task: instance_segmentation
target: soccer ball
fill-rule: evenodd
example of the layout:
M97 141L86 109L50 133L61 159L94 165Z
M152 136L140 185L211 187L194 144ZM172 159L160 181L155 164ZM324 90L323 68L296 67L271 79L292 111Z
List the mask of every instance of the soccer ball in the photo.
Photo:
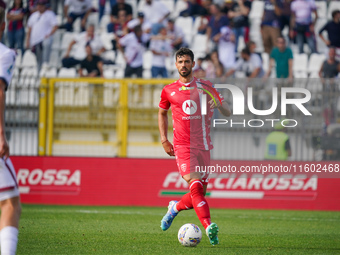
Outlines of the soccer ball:
M197 225L190 223L186 224L185 224L179 229L178 234L178 239L180 243L184 246L188 247L192 247L197 246L200 242L202 238L202 233L200 229Z

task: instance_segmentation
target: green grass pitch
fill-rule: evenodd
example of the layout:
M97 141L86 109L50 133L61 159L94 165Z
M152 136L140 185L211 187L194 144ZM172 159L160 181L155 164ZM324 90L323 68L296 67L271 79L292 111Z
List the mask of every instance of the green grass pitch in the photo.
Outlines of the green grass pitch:
M17 254L64 254L196 254L333 254L340 254L340 212L287 211L279 210L233 210L211 209L212 220L217 223L220 229L219 237L221 245L211 246L205 233L198 247L182 247L177 240L177 231L183 224L193 222L203 229L193 210L181 212L176 218L168 231L164 232L160 229L160 220L168 208L150 207L95 207L24 205L20 225L19 243Z

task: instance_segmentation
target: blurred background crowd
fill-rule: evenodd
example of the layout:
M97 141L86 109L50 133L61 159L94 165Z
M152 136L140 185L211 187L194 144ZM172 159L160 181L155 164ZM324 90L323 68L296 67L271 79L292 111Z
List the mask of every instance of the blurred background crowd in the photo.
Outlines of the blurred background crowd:
M181 47L189 47L194 51L196 59L195 75L199 77L212 78L242 77L257 78L275 77L289 79L315 77L333 78L339 74L340 46L340 1L288 0L142 0L67 0L63 1L33 0L0 0L0 4L7 9L7 25L4 43L17 51L18 57L17 64L19 73L22 67L37 67L36 76L48 76L70 77L83 76L98 76L110 78L139 77L149 78L177 76L173 56L175 51Z

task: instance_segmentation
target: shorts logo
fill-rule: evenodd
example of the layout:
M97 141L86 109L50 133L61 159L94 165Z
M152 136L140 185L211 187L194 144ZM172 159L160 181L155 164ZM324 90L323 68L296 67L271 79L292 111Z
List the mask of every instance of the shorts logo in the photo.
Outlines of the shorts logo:
M176 92L173 92L169 95L174 96Z
M201 201L197 206L197 207L201 207L207 203L205 201Z
M185 163L181 165L181 169L184 173L186 170L186 164Z
M197 104L192 100L187 100L183 102L182 107L183 112L189 115L190 115L194 114L197 110Z

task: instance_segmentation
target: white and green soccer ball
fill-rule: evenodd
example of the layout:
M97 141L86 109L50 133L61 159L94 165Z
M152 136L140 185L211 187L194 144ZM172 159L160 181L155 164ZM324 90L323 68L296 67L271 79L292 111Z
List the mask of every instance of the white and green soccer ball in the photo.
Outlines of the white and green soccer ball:
M200 229L197 225L190 223L186 224L185 224L179 229L178 234L178 239L180 243L184 246L188 247L192 247L197 246L200 242L202 238L202 233Z

